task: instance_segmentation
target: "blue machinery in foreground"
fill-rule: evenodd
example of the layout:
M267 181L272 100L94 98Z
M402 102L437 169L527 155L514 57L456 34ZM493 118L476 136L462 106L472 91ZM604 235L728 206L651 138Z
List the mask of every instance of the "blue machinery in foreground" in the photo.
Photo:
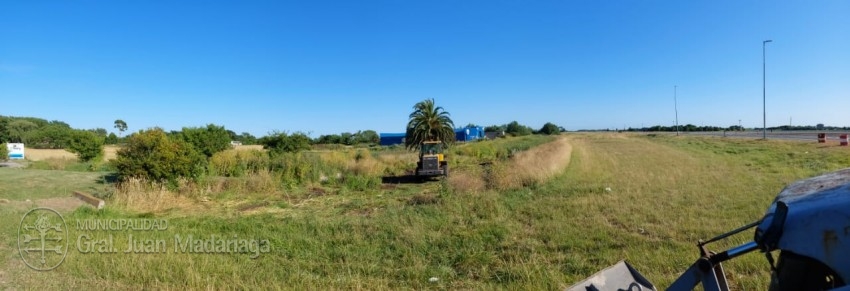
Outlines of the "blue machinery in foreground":
M781 191L761 220L698 243L700 257L666 290L691 290L700 284L706 291L729 290L721 262L758 250L766 256L769 267L772 271L770 290L850 290L847 284L850 279L850 168L793 183ZM598 273L572 286L566 290L655 290L657 288L626 262L621 262ZM755 227L755 233L752 241L719 253L708 252L705 245ZM772 251L780 250L778 261L774 261Z

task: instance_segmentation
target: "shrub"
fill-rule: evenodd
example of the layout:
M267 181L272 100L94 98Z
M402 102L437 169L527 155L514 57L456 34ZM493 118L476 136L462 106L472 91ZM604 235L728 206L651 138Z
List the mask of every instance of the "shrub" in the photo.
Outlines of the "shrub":
M9 152L8 151L7 144L5 143L0 143L0 161L4 161L8 159Z
M512 121L512 122L506 125L506 129L505 132L513 136L520 136L529 135L533 133L533 131L530 127L523 125L520 124L516 121Z
M260 143L273 154L288 153L297 152L310 149L311 139L305 134L297 132L290 135L285 132L276 132L260 139Z
M91 161L103 155L103 150L104 138L100 136L95 132L83 130L75 130L70 135L67 149L71 152L76 154L80 161L85 162Z
M550 122L546 122L543 126L539 131L539 133L548 135L559 134L560 132L560 128L556 125Z
M49 124L30 131L25 134L26 142L28 148L49 149L59 149L67 147L69 140L75 131L66 125L58 124Z
M159 182L168 181L174 183L181 177L196 179L203 173L206 161L203 155L199 153L189 144L181 139L170 139L162 129L155 128L145 131L140 131L128 138L125 147L118 151L114 164L121 178L126 179L130 177L141 178Z
M118 137L113 133L108 133L110 134L106 137L105 142L107 144L117 144L119 141Z
M231 138L230 133L222 126L218 126L213 124L209 124L205 127L194 128L184 127L178 135L181 139L189 143L198 151L208 157L212 157L214 154L225 150L231 148Z

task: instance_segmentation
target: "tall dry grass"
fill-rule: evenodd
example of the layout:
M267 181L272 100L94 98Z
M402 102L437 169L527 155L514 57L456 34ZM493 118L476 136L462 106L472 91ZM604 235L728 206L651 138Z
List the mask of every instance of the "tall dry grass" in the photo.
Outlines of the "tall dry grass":
M151 182L144 179L134 178L129 178L115 185L115 190L112 197L111 202L120 207L134 211L141 212L152 212L156 213L166 211L172 209L179 209L184 210L194 208L196 204L194 200L184 195L180 195L181 188L183 192L189 192L188 188L193 188L193 182L182 180L178 181L178 185L177 189L170 189L166 184Z
M210 158L209 171L211 175L233 177L237 177L258 172L267 171L269 166L270 160L267 153L259 150L242 150L232 149L216 153Z
M572 147L566 138L559 139L522 151L516 152L508 160L496 161L484 165L479 169L466 168L451 172L448 181L450 187L456 191L467 192L474 192L486 189L505 190L535 185L544 182L548 179L564 171L569 164L572 151Z
M400 175L413 168L416 160L416 154L409 152L377 152L363 148L334 151L312 151L296 153L286 153L270 157L266 152L255 150L229 150L217 153L210 159L209 172L211 176L240 177L249 177L261 172L270 172L284 183L291 186L300 185L309 185L317 183L333 183L344 180L346 177L377 178L388 175Z
M38 149L27 148L25 151L25 156L27 160L34 161L40 161L50 159L66 159L74 161L77 160L76 155L63 149Z
M116 145L106 145L103 147L104 153L104 160L107 161L115 159L117 157L117 153L121 148L120 146Z
M233 149L238 150L251 150L264 151L264 149L262 145L239 145L235 146L232 146Z
M63 149L40 149L26 148L25 153L26 159L32 161L41 161L51 159L64 159L72 161L77 161L77 157L75 154ZM113 145L105 145L103 148L103 160L106 161L114 159L117 157L117 153L121 146Z
M203 195L208 195L230 191L237 193L248 194L262 194L271 195L276 194L280 191L277 188L280 183L280 178L273 172L266 170L261 170L242 177L209 177L203 181L199 182L201 191L196 193Z
M543 182L555 175L564 171L569 164L572 151L572 148L566 138L562 138L555 141L533 148L529 150L516 153L509 162L511 175L508 176L514 179L504 179L510 181L509 188L514 188L522 186L527 186Z
M473 169L463 169L465 170L451 171L447 183L449 184L450 188L457 192L466 193L473 193L485 190L487 186L481 170Z
M406 174L407 172L412 170L418 160L418 153L407 151L399 151L397 152L382 153L375 158L385 166L384 171L384 175L396 176Z

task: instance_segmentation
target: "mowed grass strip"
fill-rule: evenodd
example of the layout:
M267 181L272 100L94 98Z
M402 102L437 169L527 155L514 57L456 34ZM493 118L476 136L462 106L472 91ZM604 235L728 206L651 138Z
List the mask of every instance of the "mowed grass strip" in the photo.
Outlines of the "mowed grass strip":
M565 272L569 282L575 282L621 259L627 259L658 286L667 287L699 256L695 243L760 219L776 195L790 182L850 166L850 151L846 148L828 147L806 142L766 141L715 138L595 134L573 136L574 154L570 169L563 182L551 184L553 191L563 193L567 199L551 198L566 203L567 212L559 220L566 224L554 223L563 234L564 253L570 254L566 263L573 267ZM735 289L767 289L769 269L764 255L753 253L724 264L730 283ZM721 251L752 239L753 231L747 231L738 236L710 245L711 249Z
M83 191L95 194L100 194L103 192L110 191L111 186L103 183L103 176L107 174L102 172L88 172L43 170L12 168L0 168L0 199L17 200L31 200L56 197L67 197L71 196L72 191Z

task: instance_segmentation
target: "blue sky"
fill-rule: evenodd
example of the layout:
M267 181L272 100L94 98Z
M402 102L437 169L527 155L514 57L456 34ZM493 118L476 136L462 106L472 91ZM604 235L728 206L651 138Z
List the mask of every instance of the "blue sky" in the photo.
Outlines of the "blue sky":
M402 132L412 105L431 97L450 112L456 124L502 124L515 120L536 128L549 121L571 130L673 125L674 121L674 84L677 88L679 123L705 125L760 127L762 123L762 40L773 39L767 46L767 126L808 124L850 126L850 1L206 1L4 1L0 8L0 115L27 116L63 120L78 128L111 127L114 119L125 119L132 131L157 126L170 130L213 123L261 136L272 130L303 131L316 135L370 129L385 132Z

